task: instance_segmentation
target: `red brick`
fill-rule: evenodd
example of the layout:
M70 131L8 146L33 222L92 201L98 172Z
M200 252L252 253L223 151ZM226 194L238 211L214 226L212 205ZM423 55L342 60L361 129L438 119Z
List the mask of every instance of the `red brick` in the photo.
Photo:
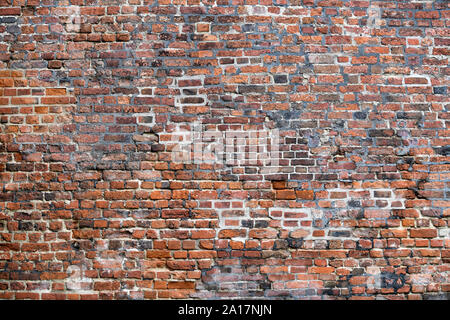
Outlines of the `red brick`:
M437 236L437 230L435 229L410 229L410 236L414 238L433 238Z

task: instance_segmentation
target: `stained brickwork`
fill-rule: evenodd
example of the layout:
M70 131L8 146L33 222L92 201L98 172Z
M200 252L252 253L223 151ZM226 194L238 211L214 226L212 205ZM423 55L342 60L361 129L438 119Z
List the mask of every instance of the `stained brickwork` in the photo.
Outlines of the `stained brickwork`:
M450 151L448 76L450 6L447 0L389 1L313 0L28 0L0 0L0 299L170 299L175 298L358 299L448 299L449 283Z

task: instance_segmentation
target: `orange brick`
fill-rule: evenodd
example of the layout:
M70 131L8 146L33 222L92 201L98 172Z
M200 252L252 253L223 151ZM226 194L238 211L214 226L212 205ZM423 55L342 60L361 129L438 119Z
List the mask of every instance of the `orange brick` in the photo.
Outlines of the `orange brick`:
M66 89L64 88L47 88L46 91L46 95L51 96L62 96L66 95Z

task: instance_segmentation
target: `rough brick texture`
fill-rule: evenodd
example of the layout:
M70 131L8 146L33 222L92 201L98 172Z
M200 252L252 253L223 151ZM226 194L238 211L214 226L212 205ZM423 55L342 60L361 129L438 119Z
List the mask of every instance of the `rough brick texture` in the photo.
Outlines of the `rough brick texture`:
M399 1L307 0L0 0L0 299L157 299L180 298L354 299L448 299L450 260L449 220L450 214L450 120L448 91L450 28L450 2L443 0ZM183 145L196 132L203 142Z

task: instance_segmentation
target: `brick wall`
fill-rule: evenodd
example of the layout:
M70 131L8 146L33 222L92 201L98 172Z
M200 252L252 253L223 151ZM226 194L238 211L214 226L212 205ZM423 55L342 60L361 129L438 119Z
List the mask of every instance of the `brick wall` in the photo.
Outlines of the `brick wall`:
M390 1L312 0L54 0L0 0L0 299L122 299L215 298L322 299L448 299L449 284L450 150L448 80L450 4L444 0Z

